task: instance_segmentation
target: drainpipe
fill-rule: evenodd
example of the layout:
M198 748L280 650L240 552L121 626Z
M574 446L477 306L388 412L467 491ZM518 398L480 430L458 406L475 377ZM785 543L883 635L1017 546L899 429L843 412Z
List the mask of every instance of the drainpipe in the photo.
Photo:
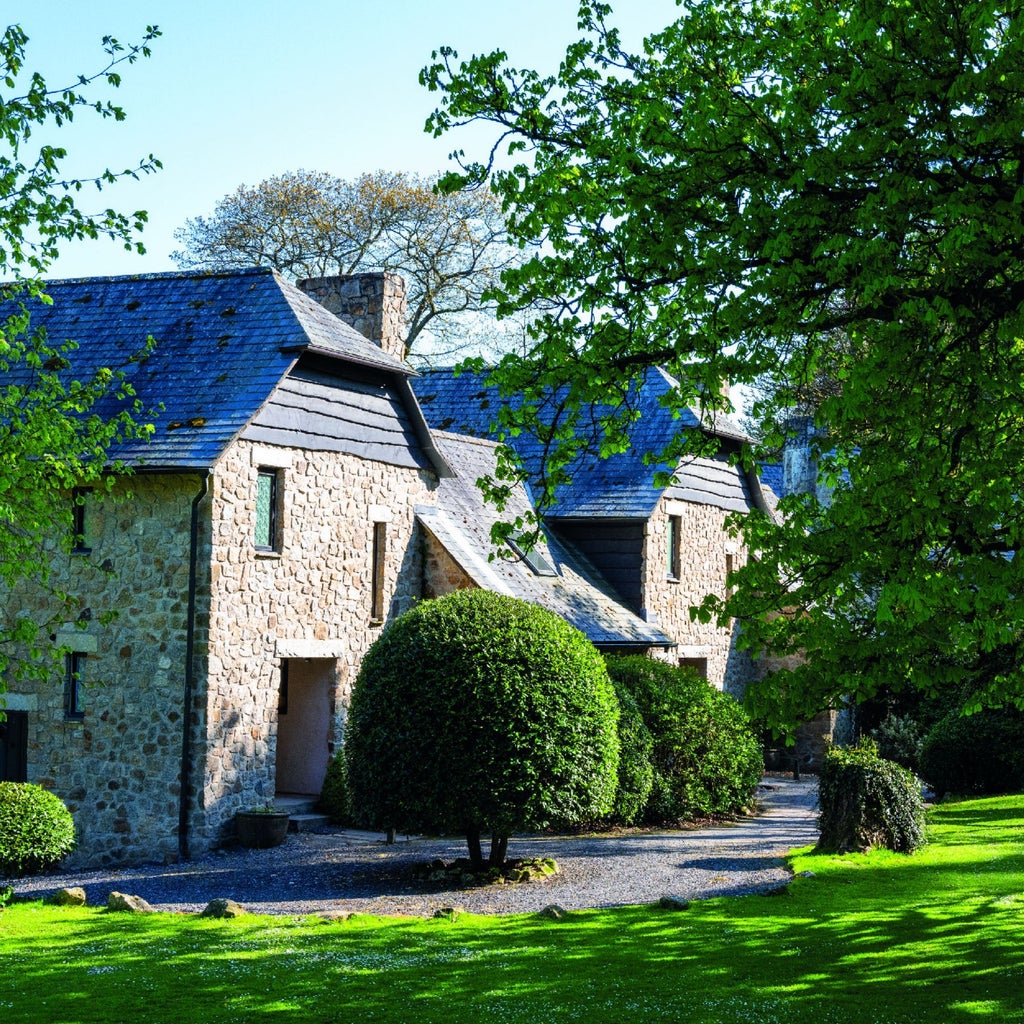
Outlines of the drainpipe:
M202 477L200 491L193 500L191 506L189 552L189 567L185 669L182 715L182 746L180 776L178 842L180 859L186 861L190 859L188 830L191 792L191 707L194 688L194 672L193 661L196 625L196 603L199 551L199 507L209 490L210 471Z

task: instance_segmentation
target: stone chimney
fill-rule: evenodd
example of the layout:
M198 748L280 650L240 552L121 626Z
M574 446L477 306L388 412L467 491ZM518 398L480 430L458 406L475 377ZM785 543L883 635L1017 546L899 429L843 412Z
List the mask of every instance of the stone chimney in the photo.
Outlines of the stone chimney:
M818 457L822 435L811 416L793 416L787 422L787 436L783 450L784 494L807 493L816 495L819 500L827 505L831 492L819 479Z
M395 358L404 361L406 333L406 296L404 279L398 274L384 271L320 278L303 279L297 282L299 289L315 300Z

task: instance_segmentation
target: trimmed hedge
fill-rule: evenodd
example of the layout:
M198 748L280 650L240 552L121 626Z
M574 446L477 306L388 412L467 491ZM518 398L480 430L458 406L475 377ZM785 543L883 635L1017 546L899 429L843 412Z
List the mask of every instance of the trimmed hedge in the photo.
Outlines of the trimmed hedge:
M864 851L876 847L883 847L901 853L910 853L924 844L924 810L918 781L910 771L895 763L879 757L875 745L868 740L853 748L833 748L826 755L819 778L819 840L816 848L824 852Z
M738 814L749 808L764 771L763 751L743 709L734 698L712 687L707 681L692 670L641 656L608 657L608 669L618 688L632 694L654 742L650 755L654 773L652 788L643 816L648 823L670 822L708 816Z
M654 771L651 759L653 738L645 723L636 701L628 689L612 678L620 710L618 732L620 744L620 755L618 771L618 781L614 808L610 820L618 824L631 825L640 820L647 806L654 779Z
M954 712L941 719L923 739L920 756L920 773L940 798L947 794L976 795L1024 791L1024 715L1014 709L986 709L970 715Z
M354 819L363 826L425 832L462 832L469 840L471 860L478 861L480 832L492 834L492 861L503 859L502 842L514 831L590 821L608 815L614 804L619 753L617 700L600 655L584 635L557 616L527 602L479 590L465 590L421 604L388 625L366 655L354 687L347 718L345 752Z
M71 852L75 844L75 830L72 816L62 801L55 795L35 784L25 783L0 782L0 876L16 877L40 871L58 862Z

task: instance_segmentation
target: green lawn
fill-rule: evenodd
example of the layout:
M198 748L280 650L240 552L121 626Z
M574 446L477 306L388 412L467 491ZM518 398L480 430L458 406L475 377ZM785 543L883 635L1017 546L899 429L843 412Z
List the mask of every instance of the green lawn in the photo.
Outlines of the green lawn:
M578 1021L877 1024L971 1021L1024 1021L1024 795L946 805L932 813L929 845L911 858L888 854L824 857L803 850L792 857L793 870L815 874L795 879L788 895L707 900L680 912L650 906L570 914L565 919L458 917L455 921L356 917L344 922L256 917L214 922L183 915L123 916L89 908L70 910L20 903L0 912L0 1022L77 1022L243 1022L255 1019L298 1024L419 1022L519 1024Z

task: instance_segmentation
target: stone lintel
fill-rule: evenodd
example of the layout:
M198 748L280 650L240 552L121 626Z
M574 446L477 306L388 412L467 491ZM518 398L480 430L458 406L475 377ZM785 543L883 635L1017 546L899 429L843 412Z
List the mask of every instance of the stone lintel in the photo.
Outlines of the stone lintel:
M308 639L279 639L276 643L276 657L284 658L336 659L343 656L346 650L345 640L339 639L328 639L324 640Z

